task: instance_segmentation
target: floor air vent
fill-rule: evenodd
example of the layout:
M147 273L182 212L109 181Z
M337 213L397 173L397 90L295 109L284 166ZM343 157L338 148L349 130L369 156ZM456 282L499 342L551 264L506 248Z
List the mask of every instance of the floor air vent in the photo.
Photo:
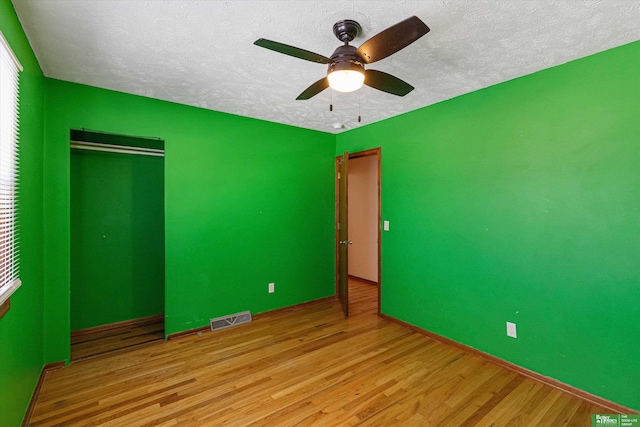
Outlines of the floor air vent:
M215 331L223 329L242 324L248 323L252 321L250 310L234 314L211 319L210 322L211 331Z

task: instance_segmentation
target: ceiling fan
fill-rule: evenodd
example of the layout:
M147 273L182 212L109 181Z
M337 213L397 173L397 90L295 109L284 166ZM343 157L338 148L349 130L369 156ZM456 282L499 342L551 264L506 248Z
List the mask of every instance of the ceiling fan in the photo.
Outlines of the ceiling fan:
M315 82L298 96L296 100L307 100L329 87L340 92L350 92L358 89L364 84L376 89L399 96L404 96L413 90L413 86L398 78L384 72L370 69L365 70L365 65L381 60L399 51L412 43L430 31L426 24L417 17L413 16L386 29L364 42L358 49L348 44L359 35L362 29L359 23L349 19L338 21L333 27L333 33L344 45L340 46L328 57L296 47L261 38L253 43L258 46L301 59L322 64L328 64L327 76Z

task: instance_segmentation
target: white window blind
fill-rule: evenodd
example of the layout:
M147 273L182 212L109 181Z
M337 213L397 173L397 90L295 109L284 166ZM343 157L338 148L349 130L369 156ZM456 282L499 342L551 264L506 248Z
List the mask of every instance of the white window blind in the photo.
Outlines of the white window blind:
M0 31L0 305L5 302L21 284L19 277L19 240L17 226L18 166L18 139L19 119L18 110L19 92L18 88L19 82L18 73L23 69Z

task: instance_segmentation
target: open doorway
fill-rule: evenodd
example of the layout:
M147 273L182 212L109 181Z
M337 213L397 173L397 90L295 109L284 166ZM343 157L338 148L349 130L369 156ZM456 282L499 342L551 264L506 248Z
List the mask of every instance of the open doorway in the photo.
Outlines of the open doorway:
M371 311L372 306L376 313L380 314L381 267L380 263L381 253L381 225L380 194L381 175L380 171L381 161L381 149L378 148L354 153L346 153L336 159L336 216L337 220L336 235L336 263L337 269L336 292L342 303L345 316Z

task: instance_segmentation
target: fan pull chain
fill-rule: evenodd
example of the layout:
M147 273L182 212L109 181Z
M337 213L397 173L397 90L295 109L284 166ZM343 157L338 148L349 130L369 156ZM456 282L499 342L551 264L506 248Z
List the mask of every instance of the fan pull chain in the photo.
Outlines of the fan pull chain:
M361 121L361 96L358 96L358 123L362 122Z
M330 102L329 111L332 112L333 110L333 105L332 100L333 90L331 90L330 93Z

